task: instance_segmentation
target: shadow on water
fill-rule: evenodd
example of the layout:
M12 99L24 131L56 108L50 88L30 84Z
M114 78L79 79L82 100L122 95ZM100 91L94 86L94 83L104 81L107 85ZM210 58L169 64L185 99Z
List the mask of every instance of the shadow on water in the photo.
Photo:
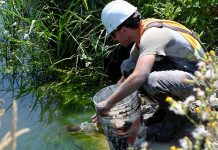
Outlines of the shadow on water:
M94 112L83 112L71 114L62 118L57 119L48 124L39 121L40 107L38 107L33 111L31 110L31 106L33 103L33 99L31 95L30 95L18 100L17 105L18 103L18 108L17 117L18 115L17 130L29 127L31 131L17 138L17 150L67 150L79 150L83 149L85 150L90 149L94 150L95 149L109 149L105 138L103 134L94 130L95 131L79 131L70 133L65 129L66 125L74 125L79 126L85 122L91 122L90 118ZM0 99L4 99L4 103L0 107L5 109L9 107L6 111L4 115L1 119L0 135L0 139L9 131L11 131L11 121L12 111L10 107L13 97L13 92L6 92L0 91ZM7 86L7 80L1 83L1 87ZM9 145L6 149L10 149Z

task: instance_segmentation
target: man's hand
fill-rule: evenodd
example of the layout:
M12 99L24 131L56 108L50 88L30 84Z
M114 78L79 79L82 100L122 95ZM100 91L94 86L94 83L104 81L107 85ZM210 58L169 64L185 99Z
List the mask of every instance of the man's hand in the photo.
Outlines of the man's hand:
M104 100L106 101L103 101L99 103L98 103L97 107L96 114L95 114L91 117L93 124L97 127L100 123L100 116L103 117L108 116L108 112L111 108L113 106L110 106L109 102L108 104L108 100Z
M92 120L92 122L96 128L97 127L100 125L100 119L98 114L97 116L96 112L91 118Z
M109 100L104 100L106 101L103 101L99 103L98 102L96 113L101 116L104 117L104 116L108 116L108 112L111 108L112 107L108 101Z

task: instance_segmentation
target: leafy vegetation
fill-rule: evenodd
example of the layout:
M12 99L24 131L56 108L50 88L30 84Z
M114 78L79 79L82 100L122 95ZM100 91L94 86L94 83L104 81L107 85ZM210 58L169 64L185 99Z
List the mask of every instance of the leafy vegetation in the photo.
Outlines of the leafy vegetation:
M99 19L99 11L95 9L93 4L93 10L89 10L86 1L81 1L73 2L63 6L64 2L46 1L17 1L9 0L5 3L1 2L1 15L3 23L1 36L4 38L1 41L1 59L2 65L1 70L5 78L8 78L13 81L12 86L16 81L17 87L19 87L18 97L31 92L35 93L42 106L42 110L48 110L48 108L54 108L60 104L64 106L68 104L76 104L80 106L92 103L89 99L95 89L94 87L101 85L104 81L105 76L103 71L104 63L103 61L106 49L111 48L105 46L105 34L103 34L103 28ZM72 96L68 96L70 92Z
M185 25L189 28L193 30L200 36L202 40L209 49L215 49L214 45L212 45L216 42L217 42L218 37L217 39L218 28L216 27L218 14L217 10L218 4L217 0L210 0L206 1L202 0L179 0L175 1L167 0L159 0L151 1L153 0L149 0L144 3L144 1L139 1L140 8L142 13L146 18L149 17L154 17L163 19L167 19L174 20L181 23Z
M1 87L5 92L14 90L16 99L30 93L34 94L35 98L33 109L40 103L43 116L49 121L52 119L55 114L60 115L58 109L78 111L84 109L89 109L93 107L92 102L90 97L113 78L117 75L115 68L110 66L111 63L118 64L127 52L124 52L125 48L119 46L111 39L106 37L105 31L101 23L100 16L102 9L110 0L76 0L70 1L46 0L42 1L38 0L0 0L0 70L3 76L1 80L8 79L11 84L9 87ZM164 19L172 19L181 23L194 30L204 43L208 50L215 50L207 63L203 63L200 70L196 74L206 85L205 91L196 90L195 100L199 100L199 106L195 108L200 121L196 124L212 133L205 139L207 148L212 149L216 148L217 132L217 108L212 107L208 107L207 100L214 99L217 101L217 95L215 95L217 87L217 58L213 55L217 53L218 45L218 30L217 26L218 14L218 4L217 0L179 0L175 1L167 0L129 0L129 2L137 6L143 17L148 18L154 17ZM185 138L183 143L188 143L187 149L200 149L201 135L196 135L197 142L190 144L190 139ZM176 108L181 108L185 109L185 106L175 102ZM211 72L207 72L208 68Z
M43 112L54 112L57 108L79 110L84 108L84 106L90 108L92 104L90 97L100 88L110 81L115 75L114 67L110 67L111 62L117 64L121 61L119 51L123 51L124 47L120 47L109 38L106 38L105 31L101 23L100 16L102 8L110 1L108 0L93 1L87 0L74 0L71 2L67 1L49 0L42 1L24 0L8 0L6 1L0 0L0 13L2 25L0 25L1 44L0 49L1 71L5 78L10 79L12 89L16 88L17 93L16 97L32 93L36 95L36 103L40 102ZM214 44L218 38L216 24L218 3L214 0L205 1L201 0L180 0L176 1L164 0L147 0L146 2L141 0L130 0L129 2L137 6L142 14L144 18L152 17L166 19L173 19L195 30L209 49L216 49L217 45ZM11 89L7 87L6 91Z
M177 114L184 115L186 116L195 124L196 128L191 132L192 137L185 137L180 140L182 148L186 150L193 149L197 150L202 149L202 145L204 145L204 148L208 150L214 150L218 148L216 142L218 134L217 126L218 122L218 100L217 96L218 92L218 69L217 65L218 59L214 51L211 50L208 55L208 59L206 63L205 62L201 62L198 64L199 70L195 72L197 78L201 81L204 86L204 89L200 89L199 87L194 89L194 94L189 96L184 102L176 101L169 97L165 100L170 103L170 109ZM197 117L194 121L188 112L188 110L192 110L192 114L195 113ZM174 145L171 149L177 149ZM191 80L186 82L192 82Z

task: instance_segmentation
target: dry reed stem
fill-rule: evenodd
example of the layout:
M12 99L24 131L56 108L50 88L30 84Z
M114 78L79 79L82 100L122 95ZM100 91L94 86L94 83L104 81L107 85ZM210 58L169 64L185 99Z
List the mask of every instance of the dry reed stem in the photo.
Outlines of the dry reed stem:
M11 150L16 150L16 136L15 135L17 127L17 106L16 99L14 99L13 102L12 109L13 107L12 112L12 135L11 138L12 136Z
M0 150L4 150L8 144L10 144L12 140L12 136L11 135L9 131L4 137L3 139L5 140L1 140L0 145ZM29 128L25 128L23 129L22 129L16 132L15 134L15 138L19 137L21 135L26 133L30 131L30 129Z
M17 99L13 100L12 111L12 133L8 132L5 135L0 142L0 150L4 150L8 144L9 145L11 142L11 150L16 150L16 139L17 137L30 131L30 129L29 128L25 128L18 131L16 131L17 127L17 105L16 100Z
M10 137L10 132L7 132L3 138L2 137L1 143L6 140L6 139Z

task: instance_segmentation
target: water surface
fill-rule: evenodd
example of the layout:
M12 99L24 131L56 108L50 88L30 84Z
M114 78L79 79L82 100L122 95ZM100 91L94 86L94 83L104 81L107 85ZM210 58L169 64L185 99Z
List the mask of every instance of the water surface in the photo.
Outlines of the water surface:
M52 122L48 123L45 121L40 121L40 113L41 111L39 105L33 112L32 107L33 101L32 94L18 100L17 105L18 103L18 108L17 117L18 115L17 130L25 128L30 128L30 132L27 133L21 136L17 139L17 150L75 150L79 150L83 149L85 150L90 149L94 150L95 149L108 149L107 143L103 134L99 132L93 131L87 131L70 133L65 130L66 125L74 125L79 126L83 123L86 122L90 123L91 121L90 117L93 115L94 111L85 111L81 112L73 113L67 116L63 116L59 118L53 119ZM0 106L2 108L9 108L1 119L0 139L9 131L11 131L11 125L12 111L10 106L12 102L14 93L12 92L8 92L0 91L0 98L4 100L4 104ZM1 84L2 89L8 86L7 80L4 80ZM6 148L10 150L10 145Z

